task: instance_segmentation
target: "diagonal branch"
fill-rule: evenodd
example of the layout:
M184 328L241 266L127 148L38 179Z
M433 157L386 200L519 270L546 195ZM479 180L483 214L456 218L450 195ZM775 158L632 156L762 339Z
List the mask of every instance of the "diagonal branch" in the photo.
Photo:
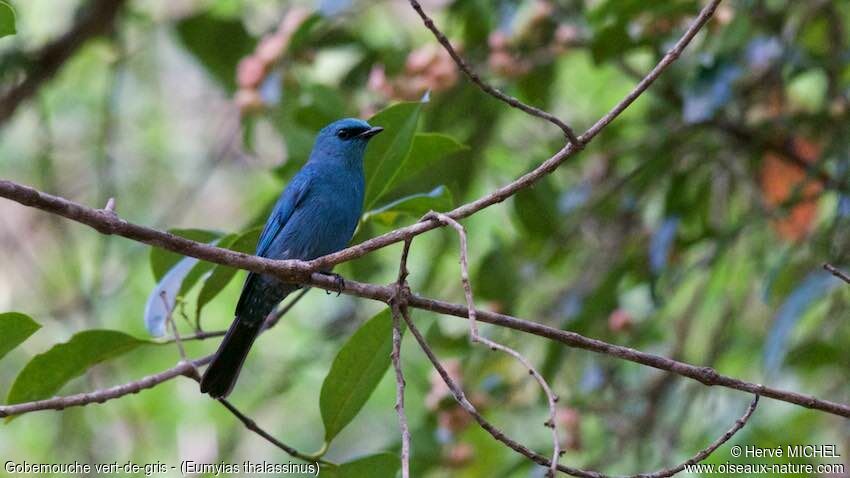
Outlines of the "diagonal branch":
M829 272L836 277L849 284L850 284L850 277L845 273L839 269L828 263L824 263L823 266L824 269Z
M760 395L756 394L742 417L736 420L732 427L708 446L687 460L674 467L664 469L654 473L637 475L633 478L665 478L673 476L683 471L688 467L700 462L706 459L721 446L727 442L740 430L745 426L755 410L759 402Z
M480 77L460 55L453 46L449 40L436 26L432 19L426 14L417 0L409 0L410 4L439 42L449 54L461 70L466 74L469 79L483 91L499 100L532 116L547 120L560 128L567 138L572 146L578 149L582 149L584 143L566 123L550 113L524 103L512 96L508 95L484 82Z

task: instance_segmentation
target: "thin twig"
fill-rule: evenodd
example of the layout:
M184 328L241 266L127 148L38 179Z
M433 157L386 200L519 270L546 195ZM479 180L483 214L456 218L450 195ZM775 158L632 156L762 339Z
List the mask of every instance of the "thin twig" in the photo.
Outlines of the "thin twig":
M479 424L486 431L493 437L518 453L543 466L551 467L551 461L546 457L531 450L507 436L503 431L496 427L483 417L466 397L463 391L447 372L407 313L403 313L402 316L415 339L457 401ZM661 470L653 473L633 475L627 478L662 478L672 476L683 470L688 466L704 460L725 443L746 424L756 407L760 396L757 392L754 398L744 415L736 421L731 428L711 444L684 462L674 467ZM570 475L583 478L609 478L609 476L595 471L584 470L558 464L557 470Z
M515 451L531 459L539 464L547 467L551 467L551 460L533 451L509 437L501 430L486 420L468 399L459 385L454 381L431 349L427 342L413 322L409 314L402 310L402 316L408 328L417 342L447 386L457 402L473 417L483 429L496 439ZM568 473L577 476L595 478L602 476L592 472L564 467Z
M721 0L712 0L700 12L683 35L650 72L615 106L579 137L581 144L587 144L593 139L648 89L659 76L679 57L686 47L711 17ZM460 206L446 214L457 221L503 201L524 189L531 187L539 180L552 172L580 150L569 144L560 150L533 170L508 184L473 201ZM322 270L331 265L360 257L373 250L416 236L441 225L437 220L417 223L384 234L333 254L322 257L309 262L310 270Z
M396 295L390 303L393 319L392 343L393 347L391 355L392 363L395 371L396 387L396 398L395 409L398 416L399 425L402 439L401 444L401 464L402 478L410 478L410 456L411 440L408 422L405 411L404 398L406 383L403 373L400 356L403 331L401 323L403 310L408 310L404 299L407 286L406 279L408 275L407 262L411 241L407 240L404 244L399 266L399 270L396 285Z
M172 330L173 337L173 341L177 347L180 358L184 361L187 361L187 356L184 348L175 322L173 319L173 309L170 305L167 298L167 292L164 290L159 294L166 311L166 321Z
M535 379L543 390L547 400L549 412L549 418L544 425L551 428L553 450L547 475L554 478L561 452L556 420L557 406L558 397L553 393L548 383L527 358L514 349L486 338L480 335L477 328L476 311L469 274L468 245L467 235L464 227L459 223L446 215L432 211L423 218L423 220L434 219L443 222L453 228L457 232L460 242L460 258L461 278L466 299L470 329L470 339L472 343L481 343L493 350L498 350L512 356L522 364Z
M850 278L847 274L828 263L824 263L822 267L836 277L840 279L849 284L850 284Z
M566 123L550 113L524 103L512 96L508 95L484 82L480 77L458 53L446 36L438 29L432 19L426 14L417 0L409 0L410 4L439 42L449 54L461 70L466 74L469 79L483 91L501 101L530 115L546 120L560 128L573 146L578 149L582 149L584 143Z
M94 403L101 403L152 388L176 377L190 375L195 368L208 364L212 359L213 355L208 356L192 361L182 361L170 369L124 384L92 392L83 393L11 405L0 406L0 417L19 415L35 411L46 410L61 410L72 407L83 406Z
M755 394L746 411L740 418L738 418L731 428L709 445L687 460L674 467L664 469L653 473L636 475L629 478L665 478L673 476L683 471L688 467L705 460L721 446L727 442L740 430L745 426L755 410L759 402L760 394Z
M281 442L263 429L252 419L244 414L227 400L219 397L218 401L231 413L244 424L246 428L255 433L293 457L309 462L331 464L324 460L316 458L298 451L294 448Z

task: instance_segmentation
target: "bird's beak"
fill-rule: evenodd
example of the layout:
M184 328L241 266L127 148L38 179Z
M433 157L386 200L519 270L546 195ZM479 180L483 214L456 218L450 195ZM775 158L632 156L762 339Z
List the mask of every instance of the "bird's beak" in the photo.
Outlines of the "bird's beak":
M376 135L384 130L384 128L380 127L373 127L359 134L358 137L361 138L367 139L372 137Z

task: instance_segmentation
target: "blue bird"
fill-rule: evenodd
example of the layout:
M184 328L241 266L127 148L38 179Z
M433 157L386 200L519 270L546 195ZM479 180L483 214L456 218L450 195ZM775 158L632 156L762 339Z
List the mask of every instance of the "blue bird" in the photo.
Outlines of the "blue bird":
M325 127L318 134L308 161L284 189L262 231L255 254L266 258L311 260L340 250L346 247L352 237L362 212L365 185L363 169L364 154L370 138L382 131L382 127L373 127L363 120L347 118L335 122ZM298 289L298 285L283 283L271 276L249 273L235 310L235 318L201 380L201 391L215 398L226 397L232 389L251 346L261 330L265 318L287 295Z

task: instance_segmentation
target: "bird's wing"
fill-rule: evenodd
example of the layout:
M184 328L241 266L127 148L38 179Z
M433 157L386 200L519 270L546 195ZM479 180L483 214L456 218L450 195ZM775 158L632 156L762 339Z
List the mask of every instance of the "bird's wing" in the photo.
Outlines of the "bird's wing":
M295 210L307 195L311 181L308 175L299 175L294 177L281 196L278 200L260 236L255 254L259 256L265 257L278 234L282 231Z
M278 200L260 236L255 254L262 257L266 257L277 238L294 212L299 206L307 195L310 188L310 176L305 174L298 174L291 180ZM252 295L264 293L257 288L259 275L251 272L246 278L236 309L236 316L243 315L247 303L251 302Z

